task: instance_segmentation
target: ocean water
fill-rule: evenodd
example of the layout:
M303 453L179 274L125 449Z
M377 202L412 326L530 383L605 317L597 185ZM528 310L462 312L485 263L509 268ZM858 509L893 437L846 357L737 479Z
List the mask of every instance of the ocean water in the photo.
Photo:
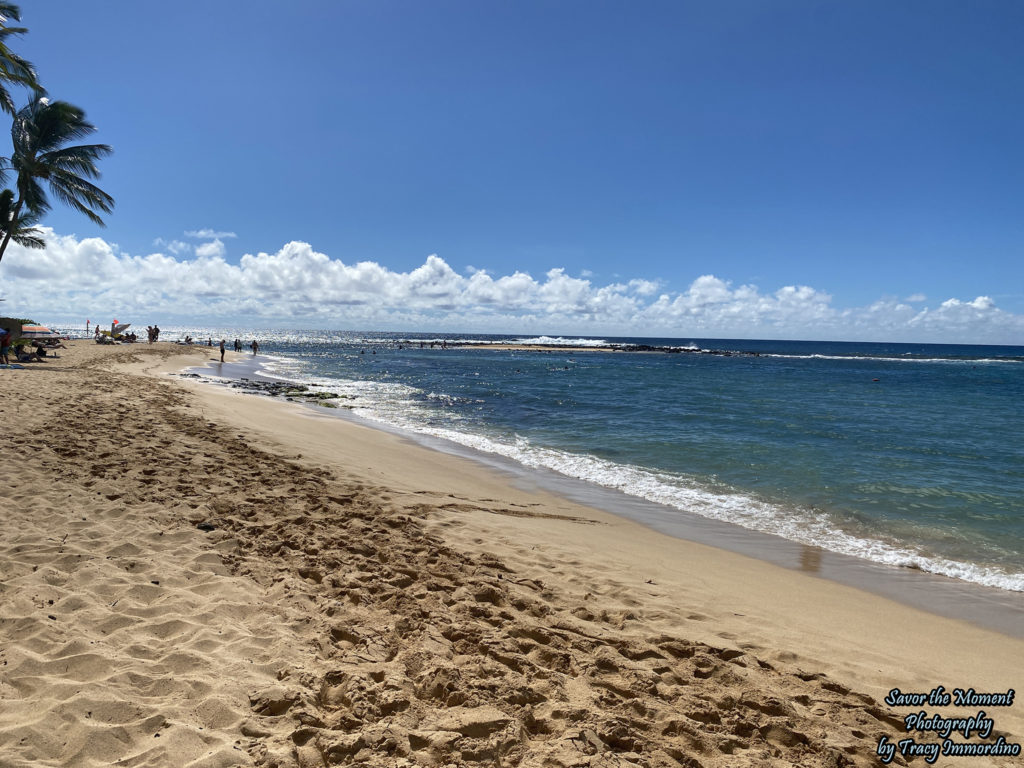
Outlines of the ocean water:
M1024 591L1024 347L678 339L567 338L370 333L254 331L250 329L192 329L196 337L260 338L262 373L342 395L338 402L364 418L448 440L695 514L880 563L907 566L1005 590ZM514 350L508 345L525 341L550 345L542 349Z

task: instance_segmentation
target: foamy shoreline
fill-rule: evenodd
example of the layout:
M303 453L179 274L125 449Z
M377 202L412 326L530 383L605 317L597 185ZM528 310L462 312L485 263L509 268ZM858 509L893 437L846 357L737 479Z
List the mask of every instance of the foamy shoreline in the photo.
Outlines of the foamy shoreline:
M161 375L199 362L211 350L104 348L78 342L54 365L0 375L0 414L12 428L0 435L4 454L28 456L17 484L3 489L0 649L0 751L7 765L107 765L126 758L147 765L487 764L580 765L601 754L623 765L875 765L878 738L901 739L903 710L880 703L889 690L927 691L939 684L992 692L1020 687L1022 641L896 604L878 596L727 552L672 538L568 500L460 457L423 449L406 439L312 411ZM1022 741L1022 718L1012 707L993 715L1008 741Z
M406 428L375 415L364 415L366 408L339 400L344 406L329 414L401 436L426 447L460 456L516 476L522 482L535 485L588 507L594 507L644 525L665 534L741 554L852 586L946 617L970 621L981 626L1024 639L1024 606L1019 591L1002 585L1019 582L975 565L924 556L880 542L855 540L857 546L835 547L831 537L822 535L817 543L803 531L793 531L791 522L782 533L768 527L739 523L694 509L674 496L669 500L618 487L568 469L532 462L496 443L476 435L454 433L448 430ZM260 380L304 383L299 379L259 373L259 360L245 353L223 367L215 360L189 370L212 381L236 384L243 375L258 384ZM879 557L865 557L859 553L867 546ZM618 466L616 471L627 472L636 468ZM693 503L707 505L707 500L698 497ZM331 386L322 380L313 387ZM851 538L843 533L840 545Z

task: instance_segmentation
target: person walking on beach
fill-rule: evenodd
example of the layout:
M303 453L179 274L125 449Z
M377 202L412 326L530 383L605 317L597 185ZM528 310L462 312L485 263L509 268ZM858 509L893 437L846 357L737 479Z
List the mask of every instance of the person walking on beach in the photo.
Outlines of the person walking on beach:
M221 339L219 344L220 358L220 362L224 363L225 347L225 340Z
M252 354L254 355L258 354L259 349L259 345L257 341L254 339L251 344Z

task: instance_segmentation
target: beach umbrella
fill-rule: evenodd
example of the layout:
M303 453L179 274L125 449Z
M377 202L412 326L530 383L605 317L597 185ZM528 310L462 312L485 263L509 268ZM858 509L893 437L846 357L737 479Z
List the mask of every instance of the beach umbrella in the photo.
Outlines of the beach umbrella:
M59 334L44 326L38 325L22 325L21 330L21 337L33 339L60 338Z

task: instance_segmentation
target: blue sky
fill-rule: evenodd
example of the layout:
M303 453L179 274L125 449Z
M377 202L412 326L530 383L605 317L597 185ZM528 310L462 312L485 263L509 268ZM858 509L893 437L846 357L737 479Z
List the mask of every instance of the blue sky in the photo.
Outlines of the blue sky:
M55 233L45 255L10 251L0 266L7 311L19 303L45 317L133 313L139 321L249 322L273 326L579 333L1021 342L1024 337L1024 102L1024 5L1012 2L758 2L444 1L214 2L187 11L139 1L22 3L26 34L13 47L35 63L50 96L80 104L116 153L104 162L102 185L118 202L105 230L58 206L45 222Z

